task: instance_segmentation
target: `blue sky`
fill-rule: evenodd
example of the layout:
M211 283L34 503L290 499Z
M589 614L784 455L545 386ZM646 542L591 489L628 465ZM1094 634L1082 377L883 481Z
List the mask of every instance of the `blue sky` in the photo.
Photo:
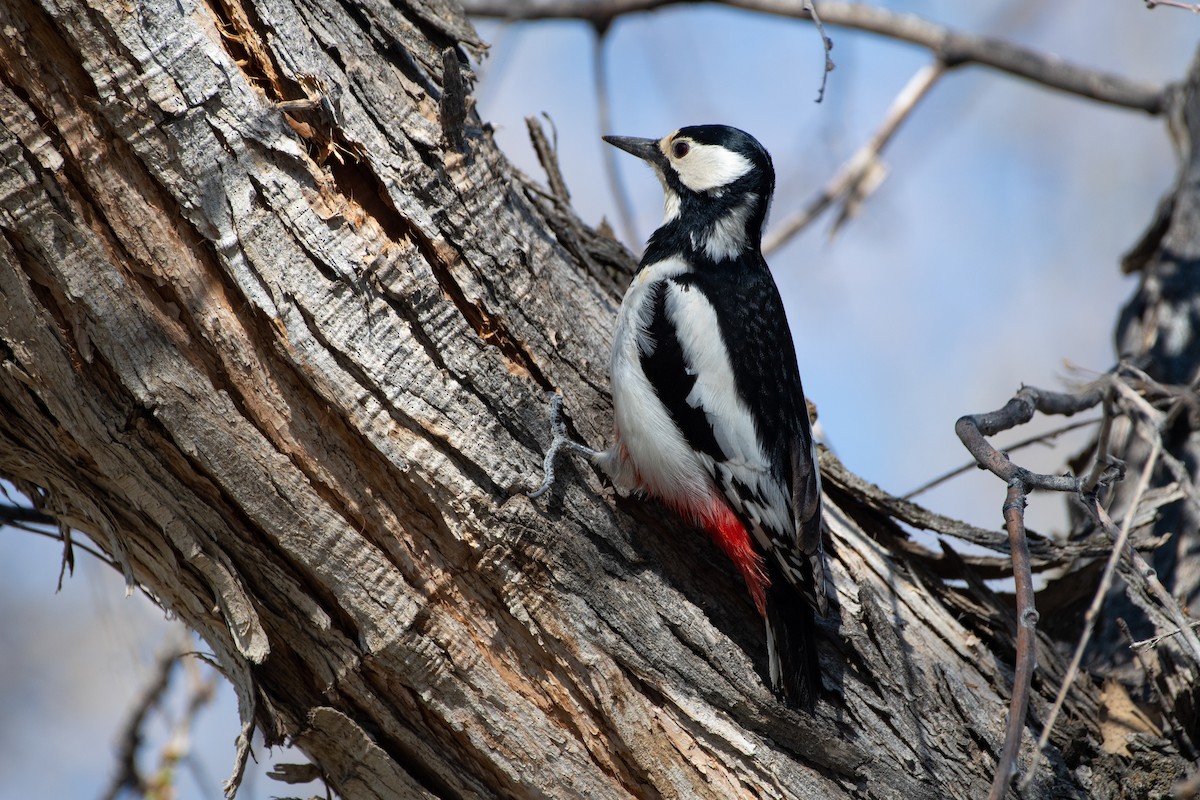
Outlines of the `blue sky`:
M948 75L899 134L885 157L891 174L863 212L831 242L826 218L770 259L788 309L805 382L830 440L848 466L893 491L904 491L966 460L952 430L958 415L1000 407L1022 383L1059 386L1069 363L1100 372L1113 363L1112 332L1118 306L1136 285L1116 268L1121 253L1135 241L1173 177L1173 154L1162 121L1064 96L976 67ZM593 35L586 25L566 22L479 26L494 48L480 68L479 110L512 160L528 174L543 178L526 138L524 117L546 113L555 123L564 173L580 216L589 223L616 219L611 192L600 167L602 132L657 137L685 124L722 121L749 130L772 151L779 179L775 220L804 204L872 132L897 91L929 57L919 48L831 28L836 65L823 104L814 104L822 63L816 35L806 24L704 6L678 7L617 22L605 46L613 125L600 131L592 76ZM55 595L59 553L53 542L7 532L0 608L0 797L95 798L110 777L116 733L172 623L139 595L126 599L120 577L83 557L77 576ZM998 34L1085 64L1148 81L1176 80L1187 70L1200 18L1170 9L1148 10L1138 1L1065 0L1054 3L885 3L967 31ZM205 798L229 773L238 721L231 694L227 689L201 717L194 744L204 786L183 771L181 798ZM925 498L936 509L988 525L998 524L1003 487L985 475L971 475ZM662 214L658 183L637 160L623 156L619 168L635 206L639 238L649 234ZM1030 524L1044 531L1062 523L1062 499L1036 497L1030 508ZM258 769L242 798L305 793L266 781ZM1071 449L1030 451L1030 467L1056 470Z

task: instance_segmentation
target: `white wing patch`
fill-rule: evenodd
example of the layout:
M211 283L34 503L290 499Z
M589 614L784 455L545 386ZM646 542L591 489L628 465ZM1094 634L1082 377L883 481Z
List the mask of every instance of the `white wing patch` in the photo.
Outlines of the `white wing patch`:
M781 535L794 539L796 526L791 514L790 493L771 473L769 461L761 449L752 416L737 392L731 363L718 326L715 309L701 291L671 282L666 298L667 315L678 336L685 359L696 375L696 383L685 401L692 407L702 409L713 428L714 437L727 459L718 463L702 452L695 454L734 508L750 520L755 537L768 552L773 548L773 539Z
M712 426L717 443L730 461L760 467L766 463L760 451L752 417L736 391L732 368L719 326L715 309L700 290L671 283L666 296L666 312L680 342L685 360L695 373L696 383L686 399L688 405L703 410Z
M717 145L702 144L686 138L675 141L686 141L689 146L687 154L679 159L674 156L669 147L664 148L680 180L687 188L695 192L703 192L722 187L745 175L753 169L753 163L743 155Z

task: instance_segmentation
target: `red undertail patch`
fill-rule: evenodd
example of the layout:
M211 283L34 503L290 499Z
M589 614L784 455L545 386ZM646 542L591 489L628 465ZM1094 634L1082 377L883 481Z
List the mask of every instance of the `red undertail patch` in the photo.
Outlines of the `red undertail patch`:
M699 512L702 525L736 566L743 577L759 614L765 617L766 611L765 591L770 582L765 572L763 558L752 545L750 534L742 523L723 501L715 498L709 507Z

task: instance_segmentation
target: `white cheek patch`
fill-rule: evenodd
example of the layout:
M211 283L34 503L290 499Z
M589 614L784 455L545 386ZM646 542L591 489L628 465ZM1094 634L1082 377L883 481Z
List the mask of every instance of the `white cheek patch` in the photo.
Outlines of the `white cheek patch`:
M720 146L690 142L689 152L682 158L671 157L671 163L684 186L695 192L703 192L725 186L745 175L753 169L753 163L744 156Z

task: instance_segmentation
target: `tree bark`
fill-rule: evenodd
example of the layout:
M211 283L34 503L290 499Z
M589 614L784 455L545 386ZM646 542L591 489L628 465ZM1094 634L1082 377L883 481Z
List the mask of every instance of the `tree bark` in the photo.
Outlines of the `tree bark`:
M239 694L245 738L256 725L270 742L295 740L343 798L438 797L927 798L984 796L997 763L1012 675L1012 611L980 582L957 590L860 483L823 454L836 611L823 623L820 652L826 687L814 716L784 709L765 687L765 633L737 576L707 540L649 501L615 495L591 469L565 466L552 496L531 502L548 436L545 392L562 390L576 436L603 446L611 423L605 364L617 303L633 263L619 246L579 224L563 201L513 170L454 83L483 45L460 10L443 0L140 4L10 0L0 7L0 470L64 525L87 533L144 591L202 635ZM1110 747L1101 685L1078 681L1028 798L1117 797L1132 765L1146 776L1147 794L1166 788L1187 764L1149 727ZM1042 637L1030 727L1034 734L1062 674L1062 656Z
M1122 260L1124 272L1139 274L1139 285L1120 314L1116 330L1116 345L1120 355L1160 383L1198 388L1200 356L1200 170L1200 58L1198 52L1189 70L1188 78L1173 91L1168 126L1180 160L1176 185L1165 195L1143 237ZM1154 552L1153 566L1189 607L1200 599L1200 507L1189 502L1171 505L1155 522L1152 534L1170 539ZM1163 446L1194 477L1200 473L1200 439L1195 410L1178 416L1164 431ZM1150 447L1125 424L1118 431L1120 452L1132 471L1142 468ZM1138 623L1140 615L1124 598L1114 598L1108 622L1123 615ZM1129 486L1117 486L1112 504L1119 511L1129 502ZM1175 478L1165 465L1156 466L1156 485L1166 485ZM1109 641L1121 641L1111 626ZM1139 625L1140 633L1146 633L1149 625Z

